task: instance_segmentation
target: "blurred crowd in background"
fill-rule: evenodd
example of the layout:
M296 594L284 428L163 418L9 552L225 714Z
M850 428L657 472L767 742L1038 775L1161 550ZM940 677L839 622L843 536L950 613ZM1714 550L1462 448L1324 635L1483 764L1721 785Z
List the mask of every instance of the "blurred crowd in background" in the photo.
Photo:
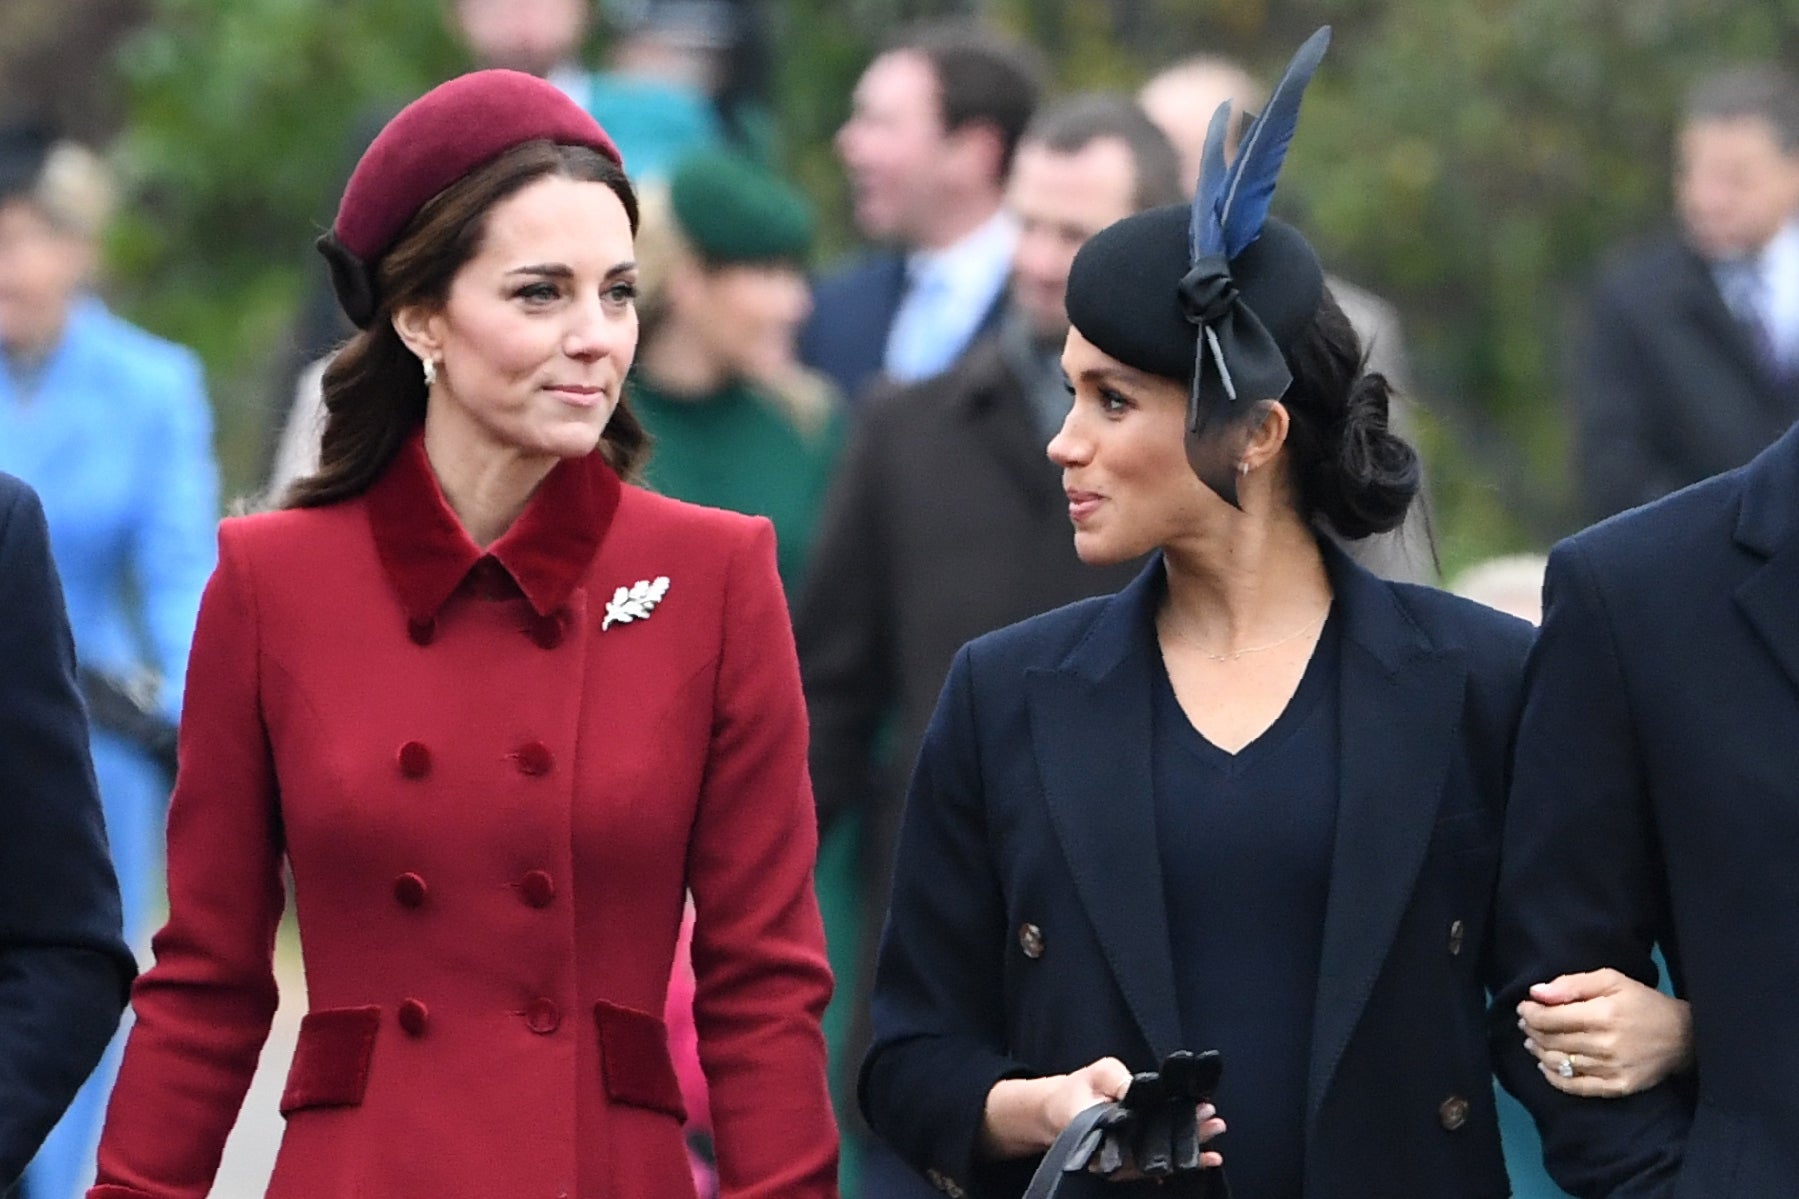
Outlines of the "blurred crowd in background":
M1429 500L1406 527L1363 552L1387 576L1452 586L1528 617L1536 606L1542 551L1558 535L1747 461L1799 416L1799 27L1787 4L1607 3L1296 0L982 0L963 4L801 0L11 0L0 12L0 464L42 492L96 720L95 757L134 943L146 947L156 903L160 824L186 649L222 503L267 504L317 459L319 371L346 328L311 248L356 157L401 104L457 70L497 65L545 76L590 110L616 139L644 200L640 350L628 399L657 442L645 482L676 497L766 515L775 521L813 719L813 770L825 839L818 872L840 995L828 1018L854 1184L872 1199L917 1192L854 1133L854 1069L902 782L954 649L971 636L1125 581L1074 560L1059 480L1041 452L1068 401L1059 367L1063 282L1080 242L1133 210L1186 201L1212 111L1260 103L1259 67L1318 22L1335 22L1338 49L1308 102L1307 143L1276 205L1301 217L1332 272L1332 289L1407 402L1400 419L1425 452ZM104 1066L29 1178L33 1199L78 1194L110 1072ZM1549 1192L1519 1154L1519 1194ZM692 1136L703 1178L705 1129Z

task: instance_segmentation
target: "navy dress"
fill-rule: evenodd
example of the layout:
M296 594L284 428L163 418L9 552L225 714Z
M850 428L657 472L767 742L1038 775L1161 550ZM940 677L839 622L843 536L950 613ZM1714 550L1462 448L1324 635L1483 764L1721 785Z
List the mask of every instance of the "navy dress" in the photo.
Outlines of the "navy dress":
M1221 1051L1226 1065L1216 1102L1229 1130L1217 1140L1236 1199L1298 1199L1303 1193L1306 1089L1336 822L1340 621L1330 618L1290 702L1269 728L1235 755L1219 748L1195 729L1179 705L1165 668L1154 672L1154 782L1156 819L1181 1030L1187 1046Z

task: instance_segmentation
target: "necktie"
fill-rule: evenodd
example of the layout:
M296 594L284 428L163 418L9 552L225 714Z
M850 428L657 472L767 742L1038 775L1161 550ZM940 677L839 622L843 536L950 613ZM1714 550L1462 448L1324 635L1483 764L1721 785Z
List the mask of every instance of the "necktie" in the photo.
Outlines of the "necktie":
M1759 260L1754 259L1731 266L1723 290L1728 305L1741 324L1754 350L1758 364L1767 378L1777 380L1784 376L1785 368L1770 322L1770 290Z

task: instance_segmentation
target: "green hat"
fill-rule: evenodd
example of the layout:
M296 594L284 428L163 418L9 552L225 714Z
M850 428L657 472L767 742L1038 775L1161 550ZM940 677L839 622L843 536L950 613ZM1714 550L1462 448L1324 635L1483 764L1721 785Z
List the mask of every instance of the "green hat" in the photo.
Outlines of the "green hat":
M670 206L681 231L701 257L715 263L799 261L806 257L813 234L813 214L807 198L782 179L743 158L710 151L684 160L676 169L669 182Z

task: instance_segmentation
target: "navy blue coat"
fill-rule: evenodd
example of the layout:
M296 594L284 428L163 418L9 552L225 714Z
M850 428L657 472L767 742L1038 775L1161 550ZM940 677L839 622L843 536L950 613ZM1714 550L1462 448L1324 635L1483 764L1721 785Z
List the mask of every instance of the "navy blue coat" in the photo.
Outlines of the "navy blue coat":
M813 311L799 332L798 349L803 363L829 376L852 405L859 404L871 384L881 377L889 333L906 291L905 255L895 250L883 250L861 257L814 282ZM995 327L1006 305L1004 289L971 337L970 343Z
M1554 1092L1523 1053L1514 1028L1503 1040L1502 1078L1539 1120L1551 1173L1575 1195L1725 1199L1799 1194L1799 431L1790 431L1751 464L1589 529L1556 547L1550 558L1544 627L1530 665L1500 897L1502 966L1510 980L1494 1007L1500 1029L1530 982L1607 965L1653 980L1652 944L1661 941L1678 992L1692 1002L1698 1076L1618 1102L1582 1101ZM1682 1092L1697 1084L1697 1112Z
M1152 621L1164 584L1159 557L1118 596L1084 601L973 641L958 654L920 755L908 802L874 998L875 1043L862 1071L861 1102L874 1128L944 1189L1002 1198L1020 1195L1033 1162L980 1165L976 1149L986 1094L999 1078L1063 1073L1110 1054L1140 1071L1182 1045L1151 788ZM1327 563L1344 623L1340 698L1340 795L1311 1056L1305 1154L1308 1199L1496 1197L1508 1194L1493 1107L1486 1036L1487 926L1497 864L1509 757L1530 630L1521 622L1431 589L1380 581L1328 546ZM1254 1071L1254 1061L1231 1061L1226 1071Z
M30 487L0 472L0 1193L14 1182L103 1052L119 1020L135 967L122 939L119 894L108 854L90 757L85 714L76 688L73 646L40 503Z

